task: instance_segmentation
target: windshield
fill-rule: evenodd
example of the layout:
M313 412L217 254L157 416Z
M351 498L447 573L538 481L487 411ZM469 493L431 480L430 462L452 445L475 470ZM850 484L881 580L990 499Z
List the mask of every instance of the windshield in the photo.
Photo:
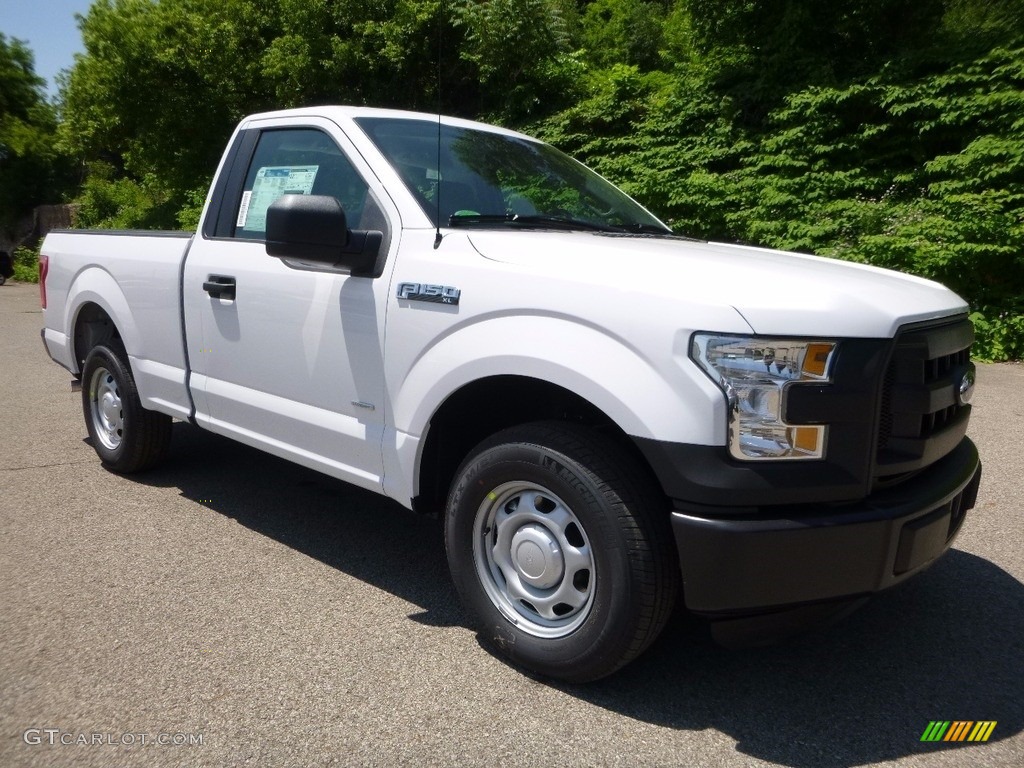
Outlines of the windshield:
M396 170L435 226L511 226L541 228L563 228L663 234L672 234L668 228L613 185L568 156L543 143L486 131L442 125L438 147L438 124L428 120L366 117L355 119Z

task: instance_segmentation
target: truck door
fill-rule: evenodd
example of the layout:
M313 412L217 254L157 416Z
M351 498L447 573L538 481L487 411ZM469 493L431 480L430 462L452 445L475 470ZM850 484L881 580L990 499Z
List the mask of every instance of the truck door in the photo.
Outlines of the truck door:
M340 130L327 120L305 119L303 123L249 131L235 144L234 167L225 166L218 188L224 210L207 212L209 222L187 257L183 278L186 333L197 422L209 429L369 489L382 490L381 442L386 408L382 346L390 257L383 278L353 277L344 270L277 259L265 253L266 210L282 193L336 196L346 212L349 228L384 230L384 248L397 249L397 213L387 211L366 180L371 175Z

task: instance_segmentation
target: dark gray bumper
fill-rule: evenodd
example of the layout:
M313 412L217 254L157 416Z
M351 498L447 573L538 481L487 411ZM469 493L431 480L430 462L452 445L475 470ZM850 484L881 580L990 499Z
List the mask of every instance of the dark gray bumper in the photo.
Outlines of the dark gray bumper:
M793 515L780 512L767 519L771 507L762 507L757 515L715 517L688 511L672 512L672 522L680 559L686 605L690 610L711 616L750 615L819 602L851 599L891 587L928 566L949 548L968 510L974 506L982 471L977 449L966 437L951 453L924 471L892 488L876 493L861 502L843 505L822 505L820 509L792 508Z

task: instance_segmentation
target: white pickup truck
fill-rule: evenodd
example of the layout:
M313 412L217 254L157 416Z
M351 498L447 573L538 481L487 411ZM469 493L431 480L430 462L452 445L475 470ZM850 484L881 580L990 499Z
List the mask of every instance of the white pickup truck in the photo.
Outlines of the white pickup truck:
M358 108L328 107L255 115L242 121L227 146L196 233L53 232L41 248L43 340L50 356L79 379L90 441L106 467L126 474L151 467L167 455L173 418L210 430L428 512L443 512L448 560L457 591L487 640L517 664L554 678L583 682L609 674L640 654L660 632L678 598L727 641L766 639L810 618L834 614L919 572L947 550L976 498L982 467L966 431L975 376L969 355L973 336L964 301L939 284L871 267L809 256L681 238L614 186L551 147L510 130L431 115Z

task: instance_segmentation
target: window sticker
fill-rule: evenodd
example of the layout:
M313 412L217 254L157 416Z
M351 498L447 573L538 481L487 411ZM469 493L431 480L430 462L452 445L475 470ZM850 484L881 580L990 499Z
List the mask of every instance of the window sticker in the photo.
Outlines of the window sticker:
M257 173L251 192L244 193L240 208L237 226L252 231L266 231L266 212L270 205L281 196L287 194L310 195L319 167L318 165L296 166L261 167Z

